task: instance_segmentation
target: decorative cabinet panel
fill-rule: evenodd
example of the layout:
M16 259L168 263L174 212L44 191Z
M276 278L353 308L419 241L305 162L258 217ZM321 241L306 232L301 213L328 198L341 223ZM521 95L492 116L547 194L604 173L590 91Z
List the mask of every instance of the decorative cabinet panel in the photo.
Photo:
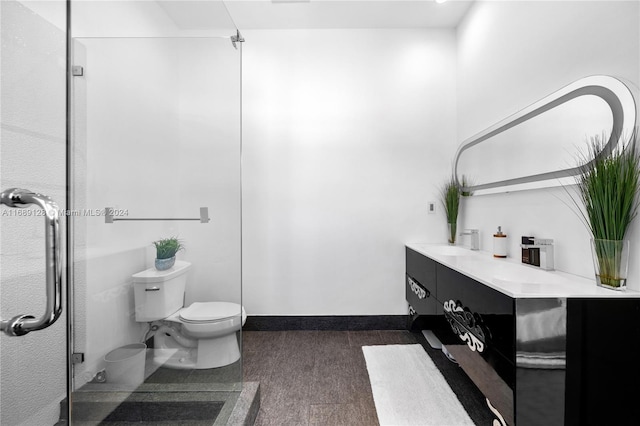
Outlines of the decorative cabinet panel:
M501 353L505 358L513 363L515 362L514 339L513 340L515 323L514 312L514 299L486 286L480 285L476 281L445 266L436 264L438 299L444 307L446 320L451 323L453 319L469 330L469 340L481 351L488 346Z

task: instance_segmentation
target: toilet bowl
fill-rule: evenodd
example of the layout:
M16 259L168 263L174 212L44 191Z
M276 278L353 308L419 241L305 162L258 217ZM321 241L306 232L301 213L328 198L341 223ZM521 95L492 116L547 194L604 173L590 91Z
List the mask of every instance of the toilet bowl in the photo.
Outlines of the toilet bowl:
M165 367L184 369L204 369L221 367L235 362L241 357L236 333L246 321L246 313L240 304L229 302L195 302L186 307L183 306L184 292L186 285L187 273L191 266L189 262L177 261L172 268L162 271L151 268L133 275L136 322L150 322L154 333L154 363Z

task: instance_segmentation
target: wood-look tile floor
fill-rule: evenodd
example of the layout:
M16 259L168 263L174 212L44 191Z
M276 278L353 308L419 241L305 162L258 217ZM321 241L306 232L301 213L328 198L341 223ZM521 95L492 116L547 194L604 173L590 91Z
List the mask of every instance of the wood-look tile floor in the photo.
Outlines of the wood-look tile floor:
M378 421L365 362L361 347L366 345L389 344L414 344L418 341L413 333L400 331L243 331L243 375L245 381L260 381L261 403L255 426L275 425L279 426L292 425L371 426L378 425Z

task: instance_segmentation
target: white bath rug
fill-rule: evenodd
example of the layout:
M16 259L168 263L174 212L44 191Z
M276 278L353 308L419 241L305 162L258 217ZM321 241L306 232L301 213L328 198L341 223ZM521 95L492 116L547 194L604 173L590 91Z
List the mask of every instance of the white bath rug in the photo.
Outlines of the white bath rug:
M362 346L363 351L370 380L376 409L381 426L399 426L403 425L420 426L474 426L473 422L439 371L420 344L406 345Z

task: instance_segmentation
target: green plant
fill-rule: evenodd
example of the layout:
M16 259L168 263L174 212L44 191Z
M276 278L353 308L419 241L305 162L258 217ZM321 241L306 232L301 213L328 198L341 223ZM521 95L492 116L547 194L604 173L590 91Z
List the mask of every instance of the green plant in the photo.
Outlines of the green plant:
M449 236L448 240L450 244L454 244L456 239L457 225L457 220L461 193L461 189L457 182L456 178L452 175L445 183L441 189L442 204L445 211L446 220L449 225Z
M169 237L152 242L156 249L156 259L167 259L175 256L178 251L184 249L184 246L178 238L174 237Z
M581 212L583 220L589 229L594 239L594 257L597 257L599 277L601 283L616 287L623 285L626 277L620 277L620 245L611 242L623 240L630 224L637 215L638 203L637 195L640 183L640 167L636 147L638 132L636 128L626 146L606 149L606 134L591 137L587 155L580 155L581 165L576 180L578 193L585 212Z

